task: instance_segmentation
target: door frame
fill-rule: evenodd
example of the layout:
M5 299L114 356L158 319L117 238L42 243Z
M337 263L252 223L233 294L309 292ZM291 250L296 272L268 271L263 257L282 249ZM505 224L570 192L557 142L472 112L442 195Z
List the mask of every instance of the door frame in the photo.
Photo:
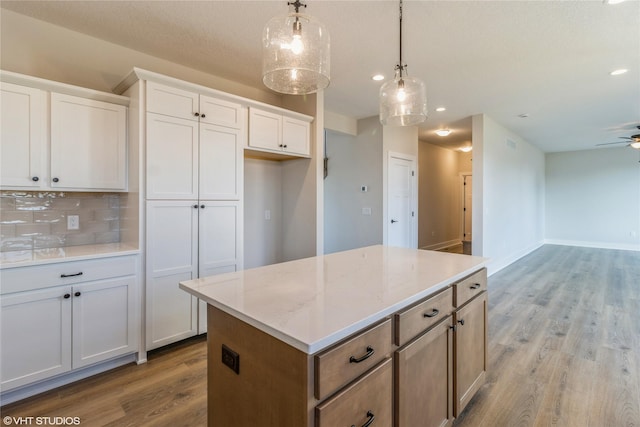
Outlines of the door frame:
M383 224L383 244L388 246L389 238L388 234L389 230L388 224L389 222L389 205L390 201L389 192L389 183L390 175L389 171L391 158L395 158L411 162L411 168L414 173L411 182L411 194L410 198L411 209L414 214L411 220L411 228L410 244L412 248L417 248L418 236L418 209L417 196L418 192L417 185L418 179L417 160L416 156L410 154L391 151L387 151L384 187L384 201Z
M459 236L460 242L464 242L465 237L464 235L465 213L464 209L465 207L465 177L470 176L473 178L473 175L471 171L467 171L465 172L459 172L459 177L460 199L460 207L459 211L461 212L459 227ZM472 231L473 234L473 228Z

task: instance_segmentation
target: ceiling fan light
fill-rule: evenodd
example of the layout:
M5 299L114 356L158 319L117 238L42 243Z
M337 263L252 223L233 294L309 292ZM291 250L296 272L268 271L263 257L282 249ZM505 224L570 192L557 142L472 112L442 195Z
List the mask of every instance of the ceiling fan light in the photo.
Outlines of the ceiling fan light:
M324 25L311 17L295 11L285 16L277 16L268 21L263 30L263 65L262 69L263 83L269 88L280 93L298 95L313 93L328 86L330 82L330 39L329 34ZM297 10L303 3L292 3Z
M629 144L632 148L640 150L640 141L636 142L633 142Z

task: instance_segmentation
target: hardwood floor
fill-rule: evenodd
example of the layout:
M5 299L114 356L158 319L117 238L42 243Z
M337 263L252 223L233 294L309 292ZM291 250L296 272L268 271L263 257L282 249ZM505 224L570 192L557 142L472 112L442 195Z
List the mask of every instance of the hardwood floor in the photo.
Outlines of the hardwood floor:
M593 249L547 245L489 278L489 369L487 382L455 423L455 427L552 426L571 427L640 426L640 252ZM150 353L148 364L126 366L2 408L2 416L79 416L83 426L206 426L206 343L201 337Z

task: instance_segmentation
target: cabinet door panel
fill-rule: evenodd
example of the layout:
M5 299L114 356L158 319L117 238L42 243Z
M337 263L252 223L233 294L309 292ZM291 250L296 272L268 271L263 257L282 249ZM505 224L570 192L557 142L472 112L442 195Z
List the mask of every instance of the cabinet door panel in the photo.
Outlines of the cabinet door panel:
M134 316L135 310L134 277L107 280L75 286L73 290L73 347L72 364L74 369L134 351L136 339Z
M178 288L179 281L195 279L197 275L197 223L198 209L194 209L195 201L154 201L147 203L147 273L146 277L147 319L147 350L171 343L196 334L197 330L197 299Z
M126 184L126 107L118 105L66 95L51 93L51 186L55 188L96 189L104 189L125 190Z
M45 124L45 93L41 90L2 82L1 86L0 139L0 184L4 187L13 187L36 188L46 185L45 166L45 140L44 136Z
M242 171L243 157L242 148L244 144L242 140L242 131L213 125L200 124L200 128L199 195L200 200L239 200L242 186Z
M414 426L435 427L443 427L449 425L453 421L452 414L452 388L453 339L450 327L451 318L449 317L395 353L395 379L396 427L410 427Z
M6 390L71 370L71 298L64 298L65 294L71 295L71 287L57 287L52 289L17 293L2 296L0 348L1 356L1 373L2 389Z
M242 116L243 112L242 106L240 104L227 101L203 95L200 95L200 123L206 123L230 127L236 129L240 129L245 121Z
M250 108L249 119L249 139L248 146L253 147L281 151L281 140L282 116L257 109Z
M455 335L456 380L455 391L454 413L457 418L470 400L485 381L487 362L487 296L485 292L454 313L454 320L457 324Z
M205 301L198 299L198 334L202 334L207 332L207 304ZM209 276L237 271L236 266L234 265L227 265L229 266L218 267L209 269L202 273L202 269L199 277L205 277Z
M147 114L147 199L197 199L198 195L198 122L153 114Z
M214 274L219 268L236 267L238 263L241 250L238 231L240 219L238 202L228 202L209 201L200 203L206 207L199 209L199 255L200 277Z
M199 117L194 114L199 112L199 97L197 93L187 91L148 81L146 85L146 89L147 111L173 117L186 119L193 121L197 121Z
M287 152L309 156L310 154L310 123L287 117L283 117L282 138L283 150Z

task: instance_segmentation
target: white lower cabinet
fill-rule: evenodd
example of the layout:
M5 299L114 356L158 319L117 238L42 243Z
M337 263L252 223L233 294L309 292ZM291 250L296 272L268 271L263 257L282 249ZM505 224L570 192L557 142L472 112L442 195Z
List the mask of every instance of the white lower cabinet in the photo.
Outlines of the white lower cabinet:
M51 283L57 284L61 280L69 279L72 284L64 286L58 285L41 289L13 292L1 295L1 380L2 390L6 391L73 370L137 351L136 290L136 275L134 270L129 275L85 282L75 282L85 274L92 278L99 269L92 272L85 269L95 267L114 267L118 261L114 259L107 261L101 266L101 261L90 261L86 265L81 262L69 263L78 274L61 278L60 271L68 271L64 263L44 267L25 267L2 275L4 280L10 281L23 276L25 285L36 283L47 275L51 275Z
M199 311L198 307L198 299L180 289L178 282L237 270L241 259L240 210L238 201L169 201L147 201L147 302L146 343L147 351L206 331L206 306L203 302Z

